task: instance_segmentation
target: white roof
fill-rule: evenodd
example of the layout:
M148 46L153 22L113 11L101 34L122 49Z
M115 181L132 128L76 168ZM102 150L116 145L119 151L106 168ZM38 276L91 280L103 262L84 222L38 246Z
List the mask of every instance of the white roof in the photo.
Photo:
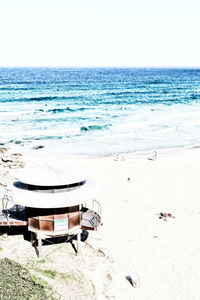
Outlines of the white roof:
M16 179L26 184L40 186L58 186L67 185L84 181L86 179L85 176L81 175L82 174L77 174L66 167L55 166L53 165L45 164L43 165L37 165L30 167L24 167L26 168L20 170L16 175Z
M14 182L11 188L12 190L12 201L16 204L28 207L39 208L57 208L68 207L78 205L89 201L93 199L91 191L91 188L89 192L88 184L85 184L77 188L52 190L29 190L23 185L19 182Z

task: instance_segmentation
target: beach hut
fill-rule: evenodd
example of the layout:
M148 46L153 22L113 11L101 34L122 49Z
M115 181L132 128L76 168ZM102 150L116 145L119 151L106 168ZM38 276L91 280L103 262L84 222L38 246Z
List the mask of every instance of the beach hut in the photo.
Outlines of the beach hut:
M79 251L80 237L82 230L97 230L101 222L101 209L100 205L93 197L92 192L92 188L84 176L63 168L47 165L40 165L22 169L16 176L17 180L13 182L10 196L6 195L6 201L11 201L16 205L9 210L4 209L0 217L0 226L26 226L31 233L31 243L38 241L38 254L41 254L42 241L51 237L66 236L77 236L77 252ZM85 203L92 202L93 208L90 208ZM96 204L96 211L94 208Z

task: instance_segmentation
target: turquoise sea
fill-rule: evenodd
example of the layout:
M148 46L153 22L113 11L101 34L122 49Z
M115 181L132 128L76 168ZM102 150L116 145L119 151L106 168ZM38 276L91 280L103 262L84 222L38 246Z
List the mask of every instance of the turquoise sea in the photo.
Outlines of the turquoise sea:
M92 155L96 156L157 150L162 149L196 146L200 145L200 69L122 68L0 68L0 144L9 147L16 146L20 149L31 149L38 146L45 146L40 151L61 149L66 154Z

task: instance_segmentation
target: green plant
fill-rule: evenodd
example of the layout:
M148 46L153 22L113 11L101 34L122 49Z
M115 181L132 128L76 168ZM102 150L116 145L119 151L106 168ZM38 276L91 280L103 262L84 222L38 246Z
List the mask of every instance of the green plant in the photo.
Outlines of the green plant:
M53 294L52 289L45 281L41 279L36 277L35 275L31 275L28 270L18 263L12 260L6 258L1 260L0 261L0 299L3 300L46 300L50 300L56 299Z
M54 279L57 273L56 271L48 270L40 270L38 269L39 272L50 278Z
M38 263L45 263L47 261L45 259L41 259L36 262Z

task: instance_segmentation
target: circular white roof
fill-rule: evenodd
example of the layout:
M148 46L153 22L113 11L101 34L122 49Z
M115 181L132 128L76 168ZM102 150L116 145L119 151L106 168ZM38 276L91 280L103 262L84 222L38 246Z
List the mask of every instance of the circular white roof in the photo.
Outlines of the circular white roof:
M78 205L89 201L93 199L92 195L89 190L88 185L89 184L85 184L79 187L67 189L67 188L62 189L46 190L28 190L25 184L21 184L20 182L14 182L12 188L11 186L12 192L12 201L16 204L28 207L39 208L57 208L68 207Z
M77 183L79 183L85 180L86 180L85 176L76 173L68 169L63 167L45 164L43 165L37 165L30 167L24 167L26 168L20 170L16 175L16 179L26 184L38 186L60 186L72 184Z

